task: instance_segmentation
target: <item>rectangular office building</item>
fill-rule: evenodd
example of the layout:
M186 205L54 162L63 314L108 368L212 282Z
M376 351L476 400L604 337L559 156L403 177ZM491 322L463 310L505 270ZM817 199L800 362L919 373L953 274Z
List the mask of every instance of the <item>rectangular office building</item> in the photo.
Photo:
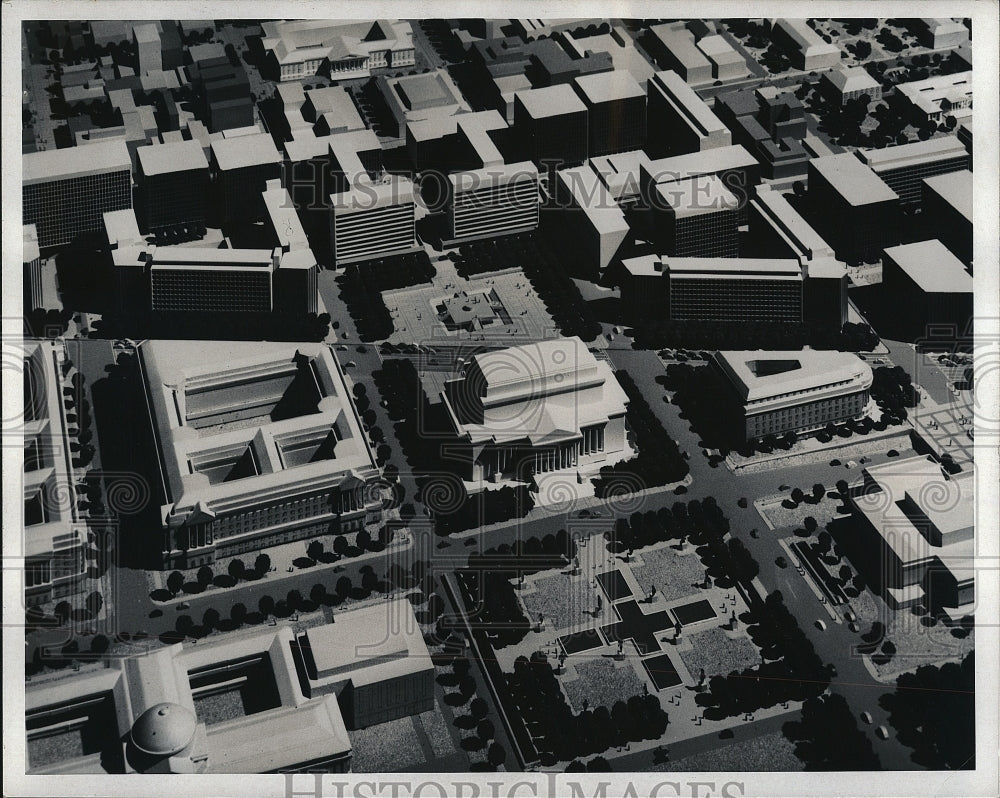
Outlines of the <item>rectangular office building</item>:
M533 163L527 161L457 173L449 176L451 194L446 211L446 235L448 244L535 230L539 222L539 200L538 171Z
M27 153L23 157L22 199L23 207L23 223L36 225L39 247L43 249L70 243L80 236L98 233L103 229L103 213L132 207L131 159L124 139L90 144L82 158L80 149L72 148Z
M416 248L414 187L411 180L403 177L393 177L389 182L376 184L362 182L346 191L331 196L330 234L335 262L338 267L362 261L411 252Z
M194 233L204 230L206 223L206 204L209 191L209 164L200 143L194 139L137 148L138 178L141 195L141 215L144 229L154 233L191 228Z
M969 169L969 154L957 136L948 136L873 150L859 150L858 155L889 187L899 195L901 205L919 206L922 195L922 182L925 178Z
M655 186L653 218L653 235L660 240L666 254L679 257L737 257L738 250L739 201L717 175L701 175L689 179L659 183Z
M653 158L675 155L726 146L732 143L730 131L711 110L707 104L673 71L661 71L650 78L647 84L647 152Z
M641 149L645 143L647 131L646 98L644 91L628 70L610 71L577 77L573 85L577 93L587 106L588 114L588 149L591 157Z

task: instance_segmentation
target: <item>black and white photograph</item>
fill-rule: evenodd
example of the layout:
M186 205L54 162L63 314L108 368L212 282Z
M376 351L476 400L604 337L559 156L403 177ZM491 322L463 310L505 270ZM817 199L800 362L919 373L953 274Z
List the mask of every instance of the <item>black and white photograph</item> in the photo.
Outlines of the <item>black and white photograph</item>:
M997 2L534 3L52 2L3 3L3 297L4 795L513 797L997 796L1000 363ZM485 13L547 13L551 18L471 17ZM11 122L20 93L21 134Z

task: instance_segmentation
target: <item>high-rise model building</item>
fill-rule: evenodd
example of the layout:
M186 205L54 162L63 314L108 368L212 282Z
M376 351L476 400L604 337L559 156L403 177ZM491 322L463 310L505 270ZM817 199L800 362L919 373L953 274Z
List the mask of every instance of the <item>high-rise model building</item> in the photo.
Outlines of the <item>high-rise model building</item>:
M556 168L581 164L588 156L588 112L586 106L570 85L561 84L517 93L514 99L514 129L521 139L523 148L528 158L543 169L543 162L554 163Z
M34 224L37 230L39 247L43 249L70 243L80 235L101 233L104 212L132 208L131 160L128 149L123 139L88 145L85 158L74 148L42 151L23 155L22 207L24 224Z
M535 229L539 222L539 200L538 171L533 163L527 161L456 173L449 176L450 196L446 210L446 239L450 242L466 241L511 234Z
M206 221L206 207L209 191L209 164L200 143L194 139L137 148L137 180L141 195L140 211L144 228L153 233L192 227L192 232L204 230Z
M647 152L654 158L680 154L730 145L732 141L729 130L675 71L662 71L652 76L647 83L648 104L647 109Z
M645 144L647 129L646 94L632 75L626 70L613 71L581 76L575 79L573 85L576 91L587 107L588 129L588 149L590 157L641 149Z
M740 201L725 185L721 178L713 174L656 184L653 192L651 222L652 234L667 255L682 257L736 257L738 253L738 232Z

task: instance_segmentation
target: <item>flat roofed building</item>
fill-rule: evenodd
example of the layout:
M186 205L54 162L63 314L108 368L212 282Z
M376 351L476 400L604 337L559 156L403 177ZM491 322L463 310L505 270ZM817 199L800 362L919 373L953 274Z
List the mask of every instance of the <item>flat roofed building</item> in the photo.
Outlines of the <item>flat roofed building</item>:
M84 159L76 148L49 150L24 154L22 161L22 195L23 223L36 225L40 249L67 244L80 236L101 232L104 212L132 208L132 162L124 139L89 144Z
M637 150L644 146L647 129L645 92L628 70L616 70L577 77L572 84L588 110L588 147L590 156Z
M317 535L356 532L381 520L381 500L371 488L380 473L332 348L322 344L218 342L208 355L200 341L149 341L139 347L139 359L158 451L159 479L166 500L161 509L161 528L148 544L161 550L163 567L193 567L213 562L216 557L235 555Z
M465 446L462 477L468 481L520 479L555 471L596 473L603 465L611 465L632 455L626 439L625 415L628 399L607 362L597 360L580 339L574 337L540 342L473 356L461 377L446 382L442 398L454 433Z
M416 64L411 22L397 19L383 19L374 21L294 20L271 21L262 23L263 34L262 45L266 57L281 81L294 80L314 76L324 63L329 63L331 77L338 80L368 77L372 69L408 67Z
M623 206L630 205L641 200L640 169L650 163L650 157L642 150L634 150L629 152L617 153L605 156L592 157L589 164L616 201Z
M540 166L544 160L555 162L560 166L578 165L587 159L588 151L588 114L587 107L570 85L560 84L516 93L514 100L514 128L521 138L524 149L530 159Z
M354 183L346 190L331 196L330 234L336 266L416 251L417 246L415 227L415 195L412 181L402 176L392 176L379 183L363 180Z
M964 72L930 77L924 80L905 83L897 85L895 96L902 105L918 121L939 121L945 116L953 116L959 119L970 118L972 111L972 70Z
M446 207L445 238L449 244L518 233L533 230L538 226L540 209L538 170L531 161L516 163L449 174L450 194Z
M662 68L675 71L688 84L710 83L713 78L713 69L712 64L703 52L696 46L694 35L684 27L682 23L668 23L652 26L649 30L649 43L654 57Z
M712 65L712 77L721 80L731 80L745 77L750 73L745 58L721 35L715 34L705 36L697 41L697 47L709 60Z
M155 23L133 24L133 40L136 50L140 75L161 72L163 68L160 34Z
M337 622L297 630L288 625L250 629L200 641L197 646L178 643L143 654L120 658L30 683L26 695L28 773L35 774L170 773L235 774L277 772L350 772L352 745L348 730L434 710L434 668L409 601L399 599L337 614ZM76 754L72 745L53 745L53 739L80 734L81 726L90 730L88 751Z
M803 320L803 278L801 266L793 259L675 257L648 255L624 260L621 287L623 304L644 314L664 315L670 321L739 323L756 322L785 322L798 323Z
M829 425L862 418L870 413L873 404L869 396L874 374L868 364L853 354L834 351L807 351L723 351L713 355L713 364L729 386L731 404L740 438L747 441L794 432L799 435L815 433Z
M24 454L22 483L23 501L23 527L24 585L26 606L33 606L82 591L85 587L86 563L84 551L87 527L77 516L77 500L72 490L74 471L62 377L70 365L62 341L28 339L21 344L25 402L22 419Z
M150 310L157 312L191 312L268 313L274 309L273 275L279 254L267 249L219 249L165 246L152 248L145 252L150 284Z
M919 39L924 46L933 49L941 49L960 46L968 41L970 33L963 23L948 18L919 18L916 26Z
M154 233L191 226L196 230L204 229L206 221L206 204L209 191L209 164L200 143L194 140L142 146L137 149L137 176L142 200L141 211L145 228Z
M255 132L211 141L211 166L214 173L218 205L214 210L221 222L234 221L253 221L262 217L264 209L261 197L269 180L281 179L282 157L269 134Z
M973 279L961 261L936 238L888 248L883 253L883 285L897 308L894 319L899 325L915 333L923 331L927 324L950 324L961 330L967 329L973 314Z
M738 144L648 161L641 165L639 174L640 186L644 197L651 198L656 184L709 175L717 176L738 201L740 223L746 222L747 206L761 179L759 161L743 146Z
M397 125L397 129L402 135L408 122L463 113L471 110L447 71L439 69L432 72L393 78L384 75L377 78L379 90Z
M435 709L434 690L435 668L411 604L404 598L397 597L390 601L339 614L335 623L311 627L299 639L308 678L309 696L316 697L331 693L337 694L347 729L359 729Z
M736 257L738 253L738 222L740 202L717 175L712 174L656 184L653 196L654 235L658 238L667 254L680 257Z
M510 129L504 117L495 109L432 119L408 122L406 136L407 152L415 168L419 171L433 166L447 172L453 169L476 168L502 164L505 159L499 145L508 146Z
M973 605L975 597L975 472L973 464L957 475L946 476L938 463L927 457L916 456L865 468L862 473L862 482L850 491L848 501L855 527L846 543L871 583L894 609L921 604L931 609L956 608Z
M821 80L838 100L842 105L866 95L871 103L882 98L882 87L880 82L876 80L862 67L846 67L842 66L823 73Z
M936 175L969 169L969 156L964 146L957 136L947 136L871 150L859 150L857 154L885 183L899 195L901 204L919 205L922 194L922 179Z
M646 152L653 158L711 149L715 147L729 146L732 142L730 131L675 71L663 71L655 74L647 83L647 119L648 127Z
M787 48L793 64L799 69L810 71L839 65L841 61L841 51L836 44L826 42L807 23L806 19L779 19L772 27L772 36Z
M557 171L555 190L556 205L552 212L555 216L556 227L563 232L565 242L579 253L585 265L593 272L601 272L608 267L617 255L628 237L630 229L623 212L612 195L589 165ZM572 215L572 223L566 218L568 210Z
M342 87L329 87L313 89L305 92L305 101L302 107L302 112L307 121L323 125L323 129L317 132L321 135L327 135L339 132L347 132L363 129L367 127L358 110L351 95ZM301 85L299 84L279 84L283 85Z
M768 255L775 256L793 255L802 263L815 259L833 257L835 252L829 245L787 200L782 194L768 186L759 186L749 204L749 225L750 233Z
M882 249L899 242L899 196L869 167L850 152L810 159L808 168L809 202L815 212L814 218L820 233L834 248L838 258L849 263L864 260L872 262L878 258Z
M926 220L930 232L966 265L971 265L973 256L973 177L971 171L963 170L922 179L922 221Z

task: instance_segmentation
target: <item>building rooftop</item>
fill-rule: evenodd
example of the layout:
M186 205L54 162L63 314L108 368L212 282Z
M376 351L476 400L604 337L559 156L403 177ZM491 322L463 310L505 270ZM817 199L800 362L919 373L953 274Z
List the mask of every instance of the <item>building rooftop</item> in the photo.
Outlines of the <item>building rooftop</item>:
M208 350L198 341L162 340L143 342L138 351L157 443L165 503L161 510L161 522L171 525L214 515L242 502L256 502L262 490L274 497L299 495L306 484L312 491L325 484L332 489L347 479L366 479L377 467L332 348L322 344L219 341ZM183 248L173 247L177 256Z
M623 266L634 277L651 277L670 273L670 277L717 277L721 278L758 277L763 276L778 279L801 279L802 269L797 260L774 258L715 258L677 257L651 254L623 260Z
M269 164L280 164L282 160L281 153L275 148L273 140L269 134L254 132L243 135L212 141L211 148L219 169L223 171Z
M846 67L842 66L824 73L823 77L831 83L841 94L858 91L866 91L872 89L881 89L881 84L876 80L862 67Z
M591 168L597 173L604 184L612 193L615 199L620 201L630 199L638 195L640 188L640 170L652 163L643 149L595 157L590 159Z
M858 151L858 156L876 172L893 169L918 165L956 157L967 157L968 153L965 147L956 135L951 135L882 148Z
M645 98L645 92L630 72L623 70L610 71L579 76L574 81L579 93L587 103L593 105L632 98Z
M916 456L865 468L864 472L866 488L864 492L851 498L856 508L864 515L905 567L936 556L960 581L970 572L976 552L974 535L975 515L975 472L972 466L955 476L945 477L940 465L925 457Z
M160 41L160 36L159 31L154 23L133 24L133 32L136 42L141 44L148 43L154 43L158 45Z
M717 64L731 64L736 63L745 65L745 58L738 52L731 45L721 34L706 35L697 42L697 47L713 62Z
M575 204L584 211L594 228L599 234L612 233L628 234L630 228L623 213L612 194L589 165L583 165L578 167L560 170L556 173L557 179L563 184L574 199Z
M924 183L957 211L970 221L973 221L973 173L967 169L924 178Z
M75 148L53 149L24 154L22 159L23 184L27 185L35 183L78 177L114 171L131 170L132 164L128 149L124 139L88 144L85 157L81 157L81 152Z
M711 63L696 45L693 34L681 25L674 23L669 23L651 26L650 33L688 70L703 68L710 71Z
M351 96L343 87L330 87L308 90L305 95L315 111L317 117L326 115L328 124L331 129L355 130L365 128L366 126ZM299 84L278 84L282 85L301 85Z
M586 112L586 106L569 84L559 84L557 85L524 91L516 92L515 97L532 119L539 119L575 113Z
M735 144L649 161L646 169L654 183L688 178L704 174L712 174L734 169L759 166L759 162L743 145Z
M144 239L140 232L134 209L128 209L105 212L103 216L105 235L108 244L113 250L122 247L143 245Z
M966 270L964 264L937 239L923 241L891 247L884 250L885 257L890 258L926 293L973 293L973 278Z
M872 384L872 369L854 354L836 351L803 349L784 351L761 350L723 351L717 353L716 357L743 402L756 402L799 391L836 383L853 381Z
M579 436L581 427L607 420L610 415L623 415L628 399L607 363L596 359L578 337L551 340L475 355L466 367L464 376L447 384L456 385L470 379L477 395L466 402L450 403L447 388L443 398L456 431L475 442L529 440L533 445ZM479 404L477 410L470 403Z
M664 206L670 208L675 217L686 217L726 210L738 210L740 201L726 186L723 180L715 174L697 176L685 179L658 183L655 190Z
M860 206L880 202L898 200L898 195L869 167L851 153L843 153L809 160L809 168L814 169L823 176L840 196L852 206Z
M837 53L839 58L840 49L836 44L825 42L807 23L805 19L783 19L778 20L776 24L790 37L805 57L814 57L828 54Z
M779 234L799 256L806 259L833 255L834 251L829 245L799 213L795 210L784 196L768 186L758 186L755 197L751 199L751 205L758 209Z
M671 70L656 72L650 81L650 86L655 86L673 100L687 120L703 137L716 132L728 132L728 128L724 125L692 88L685 83L678 73Z
M136 151L142 174L148 177L164 174L208 168L208 162L200 143L194 140L175 142L139 147Z
M318 680L345 681L349 679L355 688L374 682L432 668L433 664L411 604L405 597L338 614L335 623L312 627L306 632L304 646L310 650L316 669Z

